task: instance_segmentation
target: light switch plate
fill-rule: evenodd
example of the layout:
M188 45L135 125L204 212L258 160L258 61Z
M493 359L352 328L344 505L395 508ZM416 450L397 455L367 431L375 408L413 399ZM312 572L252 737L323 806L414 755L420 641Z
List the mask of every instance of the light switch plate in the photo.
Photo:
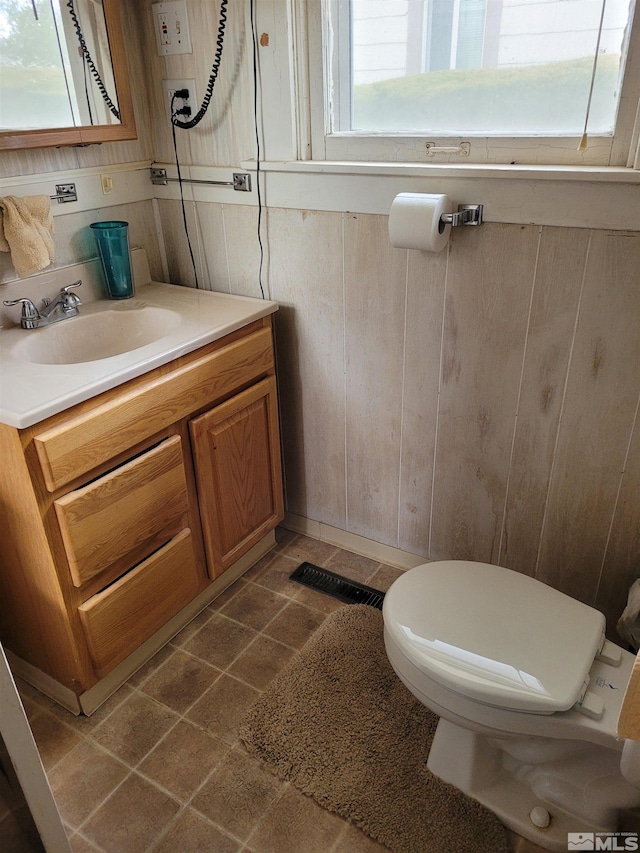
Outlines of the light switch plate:
M189 29L186 0L170 0L166 2L160 2L152 4L152 14L158 54L161 56L190 53L192 49Z

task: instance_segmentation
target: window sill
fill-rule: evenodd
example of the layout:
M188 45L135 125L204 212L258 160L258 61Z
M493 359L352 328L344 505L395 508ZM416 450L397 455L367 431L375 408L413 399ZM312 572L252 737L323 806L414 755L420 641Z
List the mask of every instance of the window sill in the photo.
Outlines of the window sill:
M264 188L263 203L270 207L325 211L388 215L392 201L399 192L445 193L455 203L484 204L484 220L488 222L547 225L628 231L640 229L640 171L617 167L491 165L487 164L428 164L348 161L266 161L260 163ZM255 172L255 161L244 161L241 168Z
M339 161L303 160L297 161L265 161L260 163L260 170L267 172L373 176L470 178L524 180L577 181L585 182L605 182L629 184L640 184L640 170L621 167L528 165L460 163L361 161ZM255 169L255 161L242 162L242 168Z

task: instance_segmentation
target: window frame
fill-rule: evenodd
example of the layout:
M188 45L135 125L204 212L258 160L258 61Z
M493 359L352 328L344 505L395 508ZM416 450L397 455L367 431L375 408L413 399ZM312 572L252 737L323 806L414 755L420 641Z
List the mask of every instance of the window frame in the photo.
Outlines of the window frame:
M333 131L329 125L332 96L327 69L332 60L327 8L336 0L298 0L298 39L303 41L306 61L302 62L298 51L298 81L307 87L299 114L300 160L345 161L454 164L521 165L570 167L578 166L602 168L613 167L640 169L640 3L634 3L625 69L614 135L588 135L588 146L584 152L577 151L581 135L571 136L489 136L477 134L454 135L350 131ZM432 142L436 150L427 151L427 142Z

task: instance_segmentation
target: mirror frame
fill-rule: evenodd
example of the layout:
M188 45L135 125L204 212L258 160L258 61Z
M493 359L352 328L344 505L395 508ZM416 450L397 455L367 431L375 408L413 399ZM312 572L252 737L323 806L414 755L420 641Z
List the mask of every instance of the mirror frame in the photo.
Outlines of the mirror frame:
M115 81L118 105L121 119L119 124L9 131L0 131L0 150L16 150L30 148L69 146L79 146L97 143L128 140L137 138L127 61L125 52L121 16L121 0L102 0Z

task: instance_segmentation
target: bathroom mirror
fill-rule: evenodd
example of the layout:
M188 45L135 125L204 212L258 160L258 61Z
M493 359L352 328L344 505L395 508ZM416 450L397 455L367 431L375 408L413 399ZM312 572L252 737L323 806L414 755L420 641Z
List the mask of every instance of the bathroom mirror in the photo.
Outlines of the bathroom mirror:
M98 143L136 138L136 133L121 22L121 0L0 0L0 150Z

